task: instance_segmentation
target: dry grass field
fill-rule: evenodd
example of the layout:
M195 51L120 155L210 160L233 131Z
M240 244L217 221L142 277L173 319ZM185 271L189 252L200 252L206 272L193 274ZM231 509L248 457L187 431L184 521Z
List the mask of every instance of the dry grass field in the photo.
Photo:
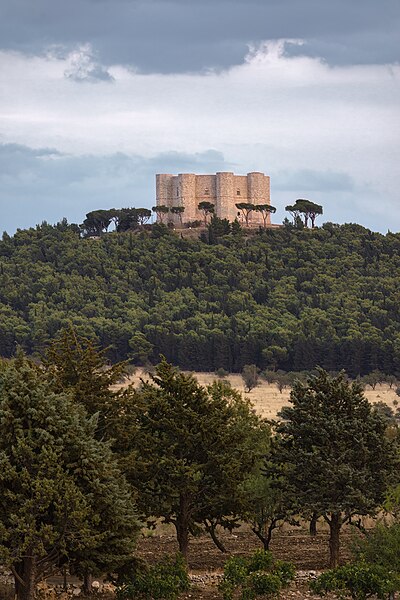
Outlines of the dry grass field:
M232 374L224 378L236 389L251 401L257 413L261 416L270 419L274 419L282 407L289 404L290 388L284 389L281 394L275 384L269 384L261 379L259 385L249 393L245 394L242 377L238 374ZM367 399L372 403L381 401L385 403L395 410L397 400L400 400L396 395L394 386L391 390L387 384L377 385L374 391L368 386L364 393ZM210 384L219 378L214 373L198 372L192 373L196 377L200 384L205 386ZM133 383L135 385L139 384L141 379L146 380L150 378L145 370L138 368L135 374L126 381L123 386Z

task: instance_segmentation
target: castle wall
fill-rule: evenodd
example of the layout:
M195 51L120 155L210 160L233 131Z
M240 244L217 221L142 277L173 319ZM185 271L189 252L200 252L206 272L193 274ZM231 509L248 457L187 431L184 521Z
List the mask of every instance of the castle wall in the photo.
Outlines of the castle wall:
M238 216L238 210L234 204L242 202L246 202L254 204L270 204L270 178L262 173L255 172L242 176L235 175L231 172L219 172L213 175L178 174L180 175L162 174L156 175L156 191L157 205L178 206L184 206L185 210L182 217L183 223L203 219L203 215L198 209L198 204L203 201L211 202L215 207L215 214L220 218L226 218L232 222L237 216L241 222L243 218ZM252 212L249 221L249 225L263 225L263 219L260 213ZM180 220L178 215L174 215L170 213L167 220L179 225ZM267 221L269 225L270 221L269 215Z

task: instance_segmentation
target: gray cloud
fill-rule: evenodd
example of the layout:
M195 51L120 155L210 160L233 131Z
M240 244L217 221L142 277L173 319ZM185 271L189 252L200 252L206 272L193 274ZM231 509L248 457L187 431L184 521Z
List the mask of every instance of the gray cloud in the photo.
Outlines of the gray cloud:
M180 172L184 171L207 172L229 169L231 165L226 163L222 154L214 150L191 154L174 152L164 153L148 158L120 153L102 156L85 155L79 156L58 153L51 149L35 149L15 144L0 144L0 231L5 230L12 234L17 228L31 227L45 220L52 223L60 220L65 216L72 222L82 222L86 213L97 208L105 208L129 206L141 206L150 207L155 204L155 172Z
M193 71L211 67L224 68L238 63L246 52L246 45L268 39L300 37L310 41L301 51L313 56L319 55L332 64L391 62L398 60L398 34L400 18L400 6L397 0L354 0L350 2L346 0L279 0L83 0L68 2L56 0L3 0L0 24L1 47L35 53L39 53L50 44L62 44L69 48L89 42L98 50L103 76L107 65L119 63L132 65L145 72ZM92 75L98 79L99 71Z
M303 169L296 171L283 171L272 174L275 189L281 191L296 191L300 194L302 191L333 192L353 191L355 186L353 179L348 174L329 171L322 172Z
M213 173L224 170L236 170L219 151L211 149L200 153L166 152L148 158L120 153L101 156L88 155L78 156L63 154L48 148L35 149L15 144L0 144L0 231L5 230L12 234L17 228L31 227L45 220L53 224L66 216L70 222L82 222L86 213L93 209L129 206L140 206L151 207L155 202L155 172L177 173L182 172ZM352 180L346 173L322 172L308 170L288 171L271 173L272 202L278 209L273 221L280 223L286 215L283 207L299 197L306 197L324 205L324 221L345 222L360 222L368 227L386 232L388 220L387 215L393 212L389 203L381 202L379 212L376 207L377 191L373 188L362 191L355 189ZM400 220L393 217L391 227L395 230L400 228Z

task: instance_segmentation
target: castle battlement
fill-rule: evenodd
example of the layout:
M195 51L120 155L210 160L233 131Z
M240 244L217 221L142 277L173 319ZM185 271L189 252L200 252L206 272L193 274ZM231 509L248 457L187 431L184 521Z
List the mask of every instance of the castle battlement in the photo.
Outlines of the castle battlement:
M170 207L183 206L185 210L182 216L182 222L185 223L203 219L203 215L198 209L198 204L206 200L214 205L215 215L233 222L238 215L237 203L270 204L270 178L261 172L251 172L244 176L236 175L231 172L219 172L214 175L198 175L190 173L174 175L170 174L156 174L156 206L164 205ZM255 210L250 217L249 224L258 226L263 224L262 216ZM169 221L179 224L179 216L169 213ZM270 224L269 214L267 224Z

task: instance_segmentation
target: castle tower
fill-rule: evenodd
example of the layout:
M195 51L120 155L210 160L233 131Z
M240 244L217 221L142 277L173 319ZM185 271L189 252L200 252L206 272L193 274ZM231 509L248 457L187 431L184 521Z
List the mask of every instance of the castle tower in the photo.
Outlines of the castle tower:
M170 174L156 174L156 204L159 205L171 206L172 198L172 187L174 175Z
M235 219L237 210L233 203L234 191L234 174L231 172L217 172L216 177L216 188L215 209L215 213L220 219L226 218L231 221Z
M176 200L179 201L176 205L185 207L185 212L183 213L184 221L193 221L199 218L198 213L196 199L196 175L191 173L189 174L179 174L177 178L177 191L176 189L177 196Z
M265 204L270 204L270 178L262 173L258 172L252 172L247 174L248 199L248 203L256 205ZM263 223L262 215L259 213L254 211L251 215L251 223L262 225ZM267 216L267 224L270 224L270 215Z

